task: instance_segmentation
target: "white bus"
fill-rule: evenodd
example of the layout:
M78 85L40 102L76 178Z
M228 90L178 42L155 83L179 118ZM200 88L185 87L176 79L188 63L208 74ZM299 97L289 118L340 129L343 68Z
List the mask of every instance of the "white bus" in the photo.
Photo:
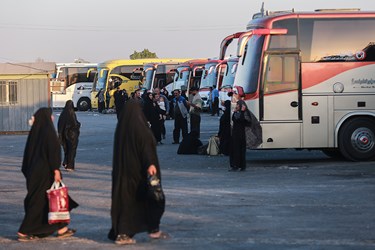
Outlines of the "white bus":
M72 100L74 104L74 107L81 111L88 111L91 107L91 92L96 71L97 67L97 63L56 63L56 75L52 78L50 82L52 98L52 108L63 108L67 100Z
M328 156L339 155L353 161L375 160L375 12L367 12L356 10L318 10L313 12L270 12L258 14L247 24L247 30L238 40L237 55L239 59L234 85L237 92L232 96L237 99L241 98L245 100L249 108L259 120L262 128L262 143L257 149L282 149L286 148L323 150Z

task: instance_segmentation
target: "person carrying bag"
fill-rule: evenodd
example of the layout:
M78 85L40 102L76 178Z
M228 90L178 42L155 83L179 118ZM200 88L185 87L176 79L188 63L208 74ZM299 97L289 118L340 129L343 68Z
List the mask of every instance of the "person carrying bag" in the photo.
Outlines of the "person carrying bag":
M49 206L48 221L49 224L62 223L70 223L69 200L68 193L68 189L62 181L58 182L55 181L52 185L51 188L46 191L49 202Z
M48 223L49 202L47 198L46 191L50 189L54 181L60 183L62 178L61 173L59 169L61 165L61 148L53 122L52 109L45 107L36 111L29 121L31 128L26 143L21 170L26 180L27 193L24 202L24 208L25 214L21 224L17 233L18 241L24 242L36 240L43 237L46 237L55 233L58 238L64 238L74 235L75 230L67 227L68 223L64 222L60 222L52 224ZM68 211L79 206L77 203L66 194L65 205ZM68 202L70 206L66 206Z

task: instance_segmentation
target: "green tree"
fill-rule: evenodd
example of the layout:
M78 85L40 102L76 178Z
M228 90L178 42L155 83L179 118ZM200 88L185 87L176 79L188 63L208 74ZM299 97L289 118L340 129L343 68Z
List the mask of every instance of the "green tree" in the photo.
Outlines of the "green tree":
M158 58L156 54L156 53L151 52L147 49L145 49L141 52L134 51L134 53L130 55L130 59L134 60L135 59L153 58Z

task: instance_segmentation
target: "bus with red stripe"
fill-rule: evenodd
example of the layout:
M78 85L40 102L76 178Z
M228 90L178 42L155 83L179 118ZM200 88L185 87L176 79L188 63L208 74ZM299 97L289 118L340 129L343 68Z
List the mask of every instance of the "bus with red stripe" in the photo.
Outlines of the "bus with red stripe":
M375 13L350 9L348 10L318 10L310 12L264 12L256 14L247 25L247 30L240 35L237 46L238 65L234 85L233 102L243 98L262 126L262 143L256 149L283 149L287 148L321 150L330 156L340 156L353 161L375 160Z

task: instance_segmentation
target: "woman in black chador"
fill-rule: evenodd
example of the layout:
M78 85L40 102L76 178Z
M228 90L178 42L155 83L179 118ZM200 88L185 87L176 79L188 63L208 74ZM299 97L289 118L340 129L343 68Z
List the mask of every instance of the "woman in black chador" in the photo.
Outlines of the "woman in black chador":
M113 161L112 182L112 194L111 213L112 227L108 235L109 239L114 240L116 244L134 244L135 240L132 237L136 234L142 232L148 232L151 238L165 238L166 234L161 232L159 228L160 221L165 209L165 199L160 202L150 199L147 193L147 186L148 176L156 175L161 180L160 168L156 150L156 142L152 132L148 126L143 112L140 103L134 100L130 100L125 105L116 128L114 143Z
M155 95L155 94L148 92L149 93L145 93L143 105L143 111L147 121L150 123L152 132L157 142L158 143L162 144L161 139L161 135L160 116L161 112L159 106L155 100L154 101Z
M78 144L78 139L80 132L80 124L77 119L74 109L73 101L69 100L66 103L64 108L60 115L58 122L58 131L59 139L64 151L64 155L63 164L64 168L69 171L74 171L75 166L75 162L76 152Z
M220 122L219 127L218 136L220 140L219 148L221 153L225 155L229 155L230 153L231 132L231 126L230 122L231 116L230 117L231 111L231 101L227 99L224 103L224 105L225 109L223 114L220 118Z
M30 121L33 124L26 143L22 166L22 172L26 179L27 194L24 201L25 216L18 232L18 241L30 241L38 238L47 236L57 232L57 237L65 237L72 236L76 230L68 229L67 223L48 224L48 217L49 207L46 192L51 186L54 181L61 182L61 174L59 169L61 162L61 149L55 129L52 120L52 110L49 108L40 108L34 115ZM70 210L79 205L69 197Z
M230 159L230 171L234 171L239 170L244 171L246 168L246 138L245 127L251 125L251 116L250 112L247 107L245 102L243 100L239 100L236 105L236 107L232 116L233 125L232 130L231 144Z

